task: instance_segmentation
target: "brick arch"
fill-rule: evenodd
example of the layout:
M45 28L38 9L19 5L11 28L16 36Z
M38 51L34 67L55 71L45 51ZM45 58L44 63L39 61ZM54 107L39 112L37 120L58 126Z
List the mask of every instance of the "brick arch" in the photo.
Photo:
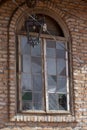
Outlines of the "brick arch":
M38 6L33 9L29 9L26 5L23 5L22 8L26 11L24 12L20 9L17 10L13 16L10 24L9 31L9 33L12 25L12 29L13 27L15 34L17 30L19 27L17 26L22 26L23 22L24 22L24 18L27 12L27 17L29 13L30 14L37 13L37 14L39 13L50 16L52 18L58 23L62 30L64 34L64 35L67 39L68 41L69 36L70 36L68 28L68 24L66 20L66 16L67 17L64 12L63 12L59 9L57 8L59 7L54 6L56 5L50 2L46 3L48 4L43 3L43 4Z

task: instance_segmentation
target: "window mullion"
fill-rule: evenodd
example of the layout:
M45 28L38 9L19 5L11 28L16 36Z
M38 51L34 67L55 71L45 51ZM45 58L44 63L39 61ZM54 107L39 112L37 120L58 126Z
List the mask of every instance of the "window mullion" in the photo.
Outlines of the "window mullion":
M18 40L19 40L18 48L19 52L18 54L19 64L18 68L19 66L18 70L19 70L18 76L18 80L19 82L18 83L20 87L19 88L19 106L20 104L19 108L20 106L20 111L22 111L22 92L21 81L22 69L21 71L22 66L21 61L22 63L22 59L21 56L22 58L21 49L21 40L20 35Z
M69 74L68 70L69 68L68 63L69 65L68 60L68 52L66 50L66 70L67 82L67 110L69 111L70 110L69 99ZM66 48L68 48L67 43L66 41L65 46L66 44Z
M45 107L47 113L48 109L48 96L47 83L47 65L46 52L46 39L42 40L44 41L44 72L45 84L45 101L46 107L45 105L46 109Z

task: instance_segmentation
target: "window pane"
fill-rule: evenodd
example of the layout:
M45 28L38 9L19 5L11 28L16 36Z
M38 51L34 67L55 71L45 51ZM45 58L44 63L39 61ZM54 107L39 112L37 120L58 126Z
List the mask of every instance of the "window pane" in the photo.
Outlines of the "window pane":
M31 101L32 101L32 92L31 91L29 92L25 91L27 92L23 91L22 95L22 99L26 101L26 100Z
M47 48L47 57L52 57L50 58L56 57L56 49L51 48Z
M43 105L42 100L42 93L34 93L34 110L43 110L43 108L42 103Z
M55 57L56 57L56 45L55 41L48 41L47 39L47 47L46 45L47 49L47 57L52 57L50 58Z
M59 94L59 109L62 110L67 110L67 96L64 94Z
M66 77L59 77L58 79L57 88L57 92L67 92L67 81Z
M21 53L24 54L30 54L30 44L27 43L27 37L23 36L21 38Z
M41 73L42 70L41 59L40 57L32 57L32 72L35 73Z
M22 90L32 90L31 75L30 74L26 74L22 73L21 83L22 87Z
M66 61L63 59L57 59L57 71L58 75L65 76L66 74Z
M42 91L42 76L40 75L33 75L33 79L34 91Z
M56 52L56 54L57 58L61 58L65 59L65 50L61 50L57 49Z
M56 59L47 58L47 66L48 74L51 75L56 75Z
M22 109L25 110L32 110L32 102L27 101L23 101L22 104Z
M47 46L47 48L55 48L56 46L56 42L52 40L46 40Z
M48 78L48 91L51 92L55 92L56 90L57 81L57 77L53 75L49 75Z
M58 110L58 96L54 93L49 93L49 110Z
M57 41L56 46L57 49L60 50L65 50L66 46L65 48L65 43L61 42L62 41Z
M23 72L28 73L32 72L31 71L31 60L29 55L23 55L22 58L23 68Z
M31 47L31 56L41 56L41 44L39 44L33 47Z

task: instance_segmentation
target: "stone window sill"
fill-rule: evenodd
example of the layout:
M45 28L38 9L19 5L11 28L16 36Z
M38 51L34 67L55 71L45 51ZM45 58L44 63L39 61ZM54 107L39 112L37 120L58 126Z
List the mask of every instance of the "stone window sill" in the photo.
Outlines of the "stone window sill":
M11 121L15 121L20 122L20 121L24 122L22 121L27 122L25 121L34 122L49 122L47 123L54 122L54 123L61 122L76 122L76 120L75 116L70 115L69 113L65 113L65 114L60 113L60 115L58 114L54 115L56 114L49 114L51 113L47 114L43 115L45 114L41 115L31 114L33 113L29 114L31 115L27 114L19 114L15 115L12 119L11 117Z

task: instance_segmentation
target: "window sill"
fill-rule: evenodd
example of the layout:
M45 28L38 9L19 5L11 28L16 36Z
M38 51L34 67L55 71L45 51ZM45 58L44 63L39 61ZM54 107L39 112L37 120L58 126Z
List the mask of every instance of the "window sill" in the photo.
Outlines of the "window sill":
M11 121L15 121L19 122L23 121L21 122L28 122L26 121L33 122L46 122L51 123L52 122L56 123L61 122L76 122L76 120L75 116L71 115L70 112L69 112L65 111L67 112L62 113L64 112L56 113L44 113L46 112L42 113L38 112L40 113L29 113L31 114L27 113L29 114L25 113L21 113L16 115L12 118L11 117Z
M38 114L51 115L51 114L55 115L56 114L64 114L62 115L66 114L70 114L70 111L61 110L57 111L51 111L51 110L46 112L44 111L32 111L28 110L26 111L22 111L21 114L35 114L33 115Z

